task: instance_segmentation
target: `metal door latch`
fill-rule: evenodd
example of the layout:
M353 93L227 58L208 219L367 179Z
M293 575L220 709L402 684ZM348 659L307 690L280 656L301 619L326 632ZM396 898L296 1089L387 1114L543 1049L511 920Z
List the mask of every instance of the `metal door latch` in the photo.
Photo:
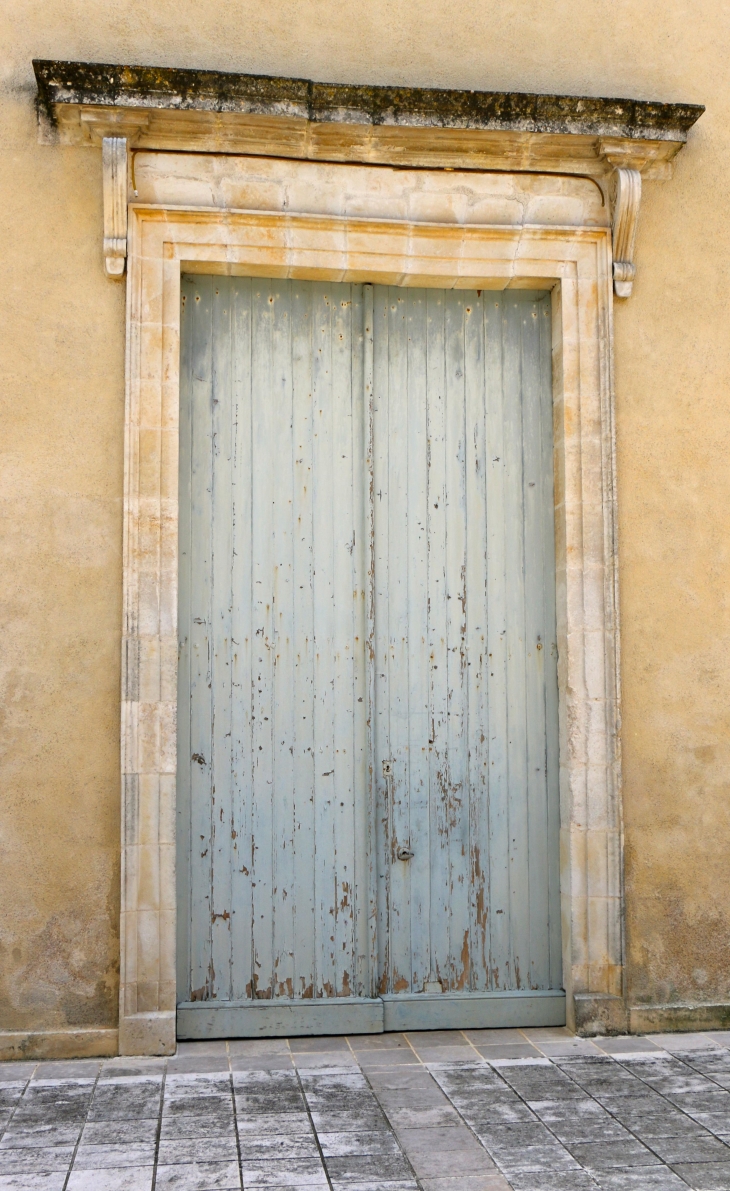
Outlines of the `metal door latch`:
M393 811L394 793L394 765L392 760L382 760L382 770L385 781L388 807L388 832L390 841L394 841ZM415 855L409 846L395 846L396 857L400 861L408 861Z

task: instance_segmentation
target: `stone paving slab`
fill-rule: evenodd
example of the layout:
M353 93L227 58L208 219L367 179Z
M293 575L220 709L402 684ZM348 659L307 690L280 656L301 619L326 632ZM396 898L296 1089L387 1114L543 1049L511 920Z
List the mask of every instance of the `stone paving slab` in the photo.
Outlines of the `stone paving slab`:
M0 1064L0 1191L329 1191L625 1191L730 1191L730 1032L584 1040L559 1029L440 1031L360 1037L257 1040L181 1044L175 1058Z

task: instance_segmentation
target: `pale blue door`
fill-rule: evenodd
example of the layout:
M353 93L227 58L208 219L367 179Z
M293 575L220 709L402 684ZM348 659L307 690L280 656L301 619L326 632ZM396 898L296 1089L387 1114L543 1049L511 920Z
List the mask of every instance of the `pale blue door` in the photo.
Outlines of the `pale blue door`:
M180 1037L366 1031L448 1025L553 1024L562 1020L558 862L557 725L549 294L423 290L202 276L182 279L178 773L178 1011Z
M378 967L387 1030L442 1025L521 1024L563 1012L561 976L553 468L549 293L425 290L377 287L374 294L375 743L378 821L379 891Z

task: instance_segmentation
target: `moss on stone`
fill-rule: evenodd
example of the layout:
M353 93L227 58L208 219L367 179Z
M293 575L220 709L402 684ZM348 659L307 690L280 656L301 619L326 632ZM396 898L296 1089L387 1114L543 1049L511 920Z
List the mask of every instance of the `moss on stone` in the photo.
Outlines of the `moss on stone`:
M542 133L573 133L656 139L682 140L705 109L700 105L649 102L629 99L544 95L514 92L493 92L318 83L302 79L227 73L194 69L34 60L39 102L51 118L56 104L87 104L128 107L239 112L297 117L315 122L341 122L383 125L481 129L503 129Z

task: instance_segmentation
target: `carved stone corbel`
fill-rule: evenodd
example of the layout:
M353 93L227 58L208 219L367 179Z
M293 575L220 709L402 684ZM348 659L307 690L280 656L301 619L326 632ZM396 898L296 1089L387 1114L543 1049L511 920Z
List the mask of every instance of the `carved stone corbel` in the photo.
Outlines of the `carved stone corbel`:
M122 137L104 137L102 143L104 226L103 248L107 275L119 279L124 275L127 252L128 190L127 161L127 139Z
M641 174L639 170L630 168L615 168L613 177L612 198L613 275L615 296L626 298L630 296L636 271L634 260L636 231L642 190Z
M642 170L651 171L654 164L652 151L653 147L619 138L600 138L599 143L599 155L613 167L610 189L610 199L612 215L613 269L614 290L617 297L626 298L630 296L636 271L634 260L636 231L642 191Z

